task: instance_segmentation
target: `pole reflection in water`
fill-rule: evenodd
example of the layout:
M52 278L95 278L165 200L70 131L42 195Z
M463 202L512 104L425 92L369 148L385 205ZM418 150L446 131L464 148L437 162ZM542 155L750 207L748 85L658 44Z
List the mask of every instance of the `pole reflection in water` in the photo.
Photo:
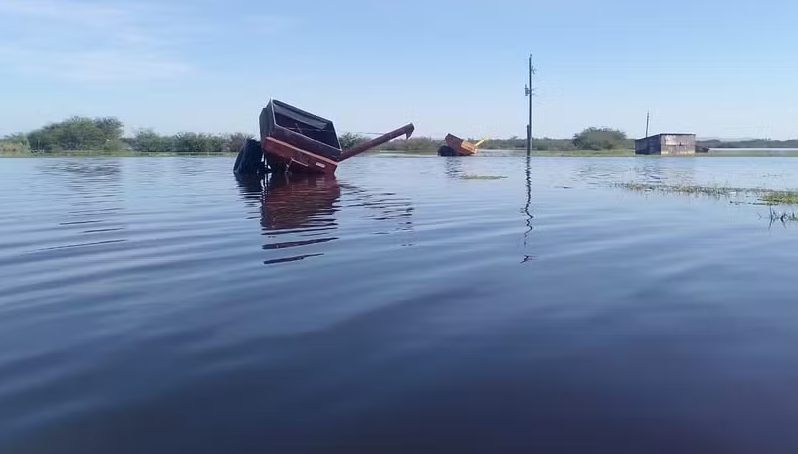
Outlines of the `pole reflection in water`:
M524 208L524 213L526 217L526 226L527 228L524 234L524 248L527 248L528 237L533 229L533 221L534 217L531 213L531 159L528 154L526 157L525 179L526 187L526 202ZM532 255L525 255L522 263L526 262L534 258Z

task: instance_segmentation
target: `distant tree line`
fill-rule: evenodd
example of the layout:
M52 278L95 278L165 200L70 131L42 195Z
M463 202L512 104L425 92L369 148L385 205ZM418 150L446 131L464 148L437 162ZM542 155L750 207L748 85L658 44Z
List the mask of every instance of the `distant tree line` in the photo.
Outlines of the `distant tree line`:
M113 117L90 118L86 117L72 117L60 122L52 123L28 133L17 133L6 136L0 144L0 151L30 151L47 153L65 151L95 151L114 152L129 150L145 153L172 153L203 154L237 152L251 135L239 133L217 135L201 133L184 132L173 135L161 135L150 129L136 130L132 137L123 137L124 126L121 121Z
M531 138L531 149L538 151L570 151L575 149L572 139L556 139L544 137L545 138ZM489 139L483 143L480 147L484 149L522 150L526 148L526 138L520 138L516 135L508 139Z
M696 142L700 145L711 148L787 148L798 149L798 139L784 140L758 139L753 139L737 141L725 141L714 139L712 140L702 140Z
M347 132L339 135L339 143L342 149L346 150L358 145L369 140L367 137L356 133Z
M173 135L161 135L149 129L135 131L133 137L125 139L132 150L143 153L164 153L197 154L232 153L239 151L246 141L253 136L243 133L236 133L217 135L201 133L183 132Z
M0 142L0 153L20 153L29 152L30 150L26 134L22 133L16 133L5 136Z
M92 118L75 116L60 122L52 123L30 132L10 134L0 141L0 152L19 152L98 151L111 152L129 150L144 153L208 154L238 152L247 139L253 136L244 133L214 134L183 132L172 135L161 135L150 129L136 130L131 137L124 137L124 124L116 117L100 117ZM592 127L579 132L569 139L533 138L531 142L532 149L538 151L612 150L634 148L634 140L629 138L623 131L605 127ZM798 139L786 140L753 139L740 141L707 140L697 142L703 146L714 148L798 148ZM428 137L416 137L409 139L397 139L381 145L379 150L420 152L436 150L444 141ZM489 139L480 146L484 149L522 150L526 148L526 139L514 136L508 139ZM348 149L368 140L366 136L355 133L345 132L338 137L342 149Z
M397 139L386 143L378 147L377 150L392 151L409 151L413 152L428 151L435 151L443 144L443 140L430 137L415 137L408 139ZM576 149L571 139L564 139L534 138L531 146L535 150L546 150L567 151ZM513 137L508 139L490 139L480 144L480 149L496 149L507 150L526 149L526 138ZM339 139L342 148L347 149L370 139L366 136L349 133L344 133ZM468 138L465 139L475 143L480 139Z
M26 136L28 146L33 150L49 152L53 151L90 150L117 151L124 148L124 144L121 139L123 134L123 123L116 118L112 117L89 118L75 116L61 122L49 124L39 129L29 132Z
M530 149L537 151L563 151L586 150L601 150L634 149L634 141L628 138L624 132L616 129L590 127L575 135L571 139L539 138L531 138ZM480 146L485 149L526 149L526 139L515 136L508 139L489 139Z
M442 140L429 137L415 137L417 138L403 139L397 139L386 143L377 148L380 150L391 151L406 151L410 152L429 151L435 151L443 144Z
M619 130L605 127L603 128L590 127L575 135L572 140L573 144L577 149L590 150L601 150L630 149L634 149L634 141L627 138L627 134Z
M442 141L427 137L416 137L408 139L396 139L377 147L376 150L393 151L408 151L412 152L425 151L434 151L441 146ZM361 134L347 132L339 135L339 143L344 150L352 148L371 139Z
M628 138L624 132L609 128L588 128L569 139L534 138L530 141L532 149L538 151L606 150L625 149L634 149L634 141ZM395 140L382 145L377 149L393 151L420 151L435 150L442 144L442 140L425 137L402 139ZM490 139L483 142L480 148L485 149L519 150L526 148L526 139L515 136L508 139ZM366 140L365 136L348 133L341 136L341 142L342 148L349 148L344 144L353 146ZM475 143L479 139L469 138L467 140Z

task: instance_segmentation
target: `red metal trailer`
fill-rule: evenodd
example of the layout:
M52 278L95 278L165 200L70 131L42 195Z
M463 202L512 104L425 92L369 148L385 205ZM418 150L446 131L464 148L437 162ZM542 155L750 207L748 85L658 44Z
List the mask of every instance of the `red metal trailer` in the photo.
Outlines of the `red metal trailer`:
M405 134L408 139L412 134L415 126L411 123L348 150L342 150L332 121L302 110L277 100L271 100L261 113L260 119L261 146L267 164L272 171L281 172L332 175L341 161L357 155Z

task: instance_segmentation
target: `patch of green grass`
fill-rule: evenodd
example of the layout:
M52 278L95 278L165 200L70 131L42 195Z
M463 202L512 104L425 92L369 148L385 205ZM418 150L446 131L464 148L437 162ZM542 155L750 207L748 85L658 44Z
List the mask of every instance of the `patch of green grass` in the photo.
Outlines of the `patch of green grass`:
M497 180L507 178L506 176L498 176L484 175L480 175L464 174L466 175L462 175L458 178L466 180Z
M714 186L682 185L649 184L645 183L619 183L615 186L635 191L644 192L655 192L672 193L709 196L718 198L723 197L731 197L740 195L745 196L756 196L760 202L769 205L798 205L798 191L781 191L759 188L745 188Z
M673 185L640 183L618 183L616 186L635 191L645 192L650 191L687 194L698 194L717 197L724 196L730 196L752 192L758 190L752 189L715 186L709 186L687 185L685 184Z
M763 202L769 205L798 205L798 191L774 191L772 192L766 192L760 197Z

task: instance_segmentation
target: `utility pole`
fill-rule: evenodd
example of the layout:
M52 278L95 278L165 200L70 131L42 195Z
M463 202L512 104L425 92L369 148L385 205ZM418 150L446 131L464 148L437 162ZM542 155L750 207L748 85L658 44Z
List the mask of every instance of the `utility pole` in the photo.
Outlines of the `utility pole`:
M526 146L527 156L531 155L532 124L532 97L533 93L532 82L532 77L534 73L535 75L535 70L532 64L532 56L530 53L529 57L529 61L528 72L529 82L527 86L525 86L525 95L529 98L528 103L528 113L527 136L527 148Z
M649 136L649 126L650 114L647 110L646 130L644 138Z

